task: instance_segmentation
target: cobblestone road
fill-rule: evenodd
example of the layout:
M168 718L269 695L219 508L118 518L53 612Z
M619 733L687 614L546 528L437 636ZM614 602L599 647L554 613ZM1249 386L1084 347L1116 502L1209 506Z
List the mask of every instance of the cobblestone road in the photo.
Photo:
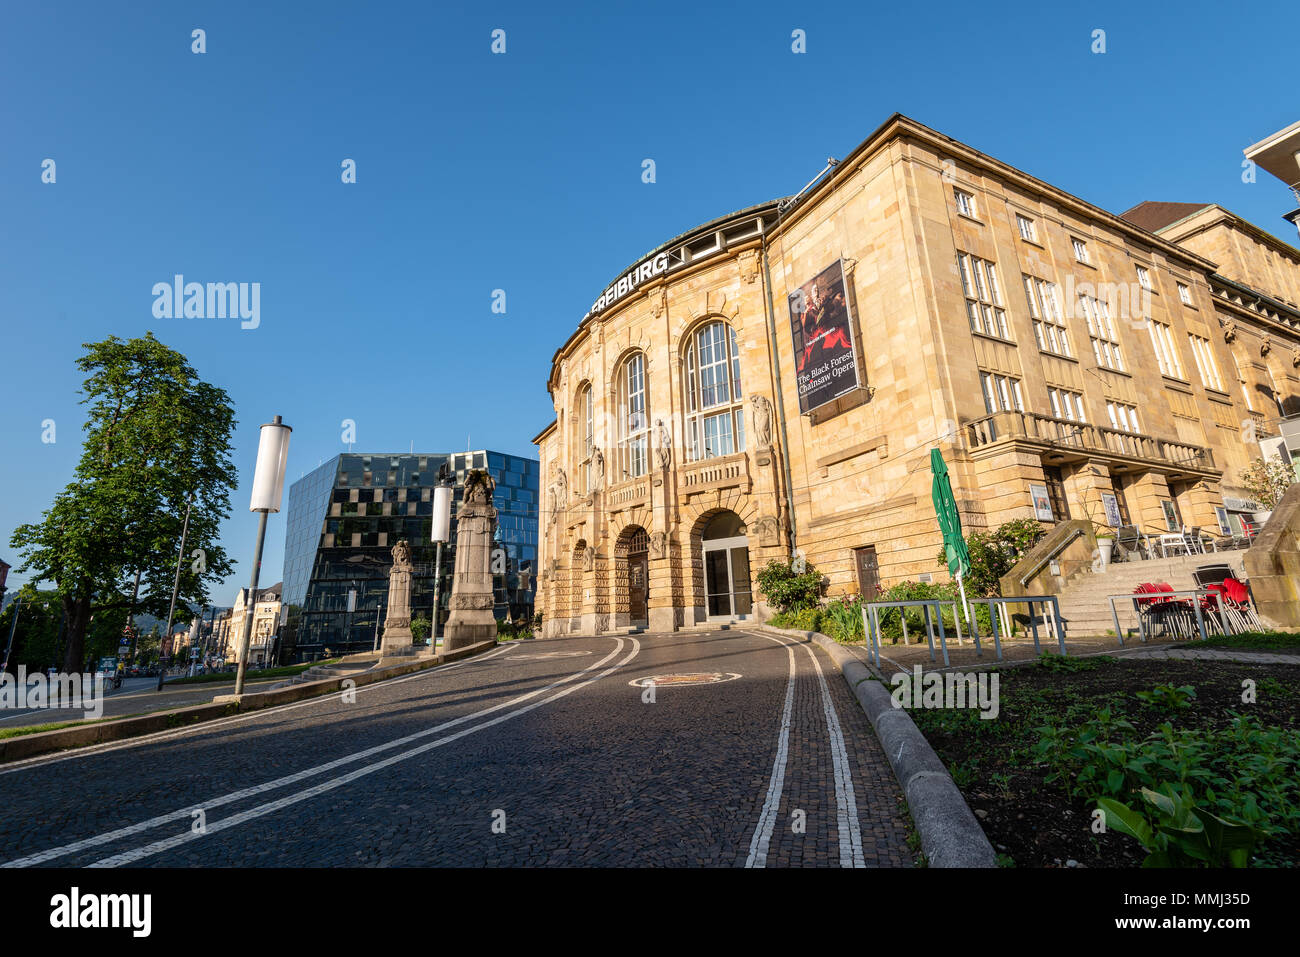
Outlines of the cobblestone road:
M721 631L509 643L480 658L360 689L351 703L334 696L103 748L0 766L0 860L11 866L327 866L336 865L901 866L909 863L899 789L869 725L832 661L818 648L756 633ZM654 675L719 674L726 680L683 686L659 683L650 702L638 682Z

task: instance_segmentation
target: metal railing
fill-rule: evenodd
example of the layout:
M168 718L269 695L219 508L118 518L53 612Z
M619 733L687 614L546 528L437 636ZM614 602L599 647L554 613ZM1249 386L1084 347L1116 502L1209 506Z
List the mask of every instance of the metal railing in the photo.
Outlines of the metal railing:
M1024 604L1029 606L1029 623L1036 653L1042 653L1038 630L1039 615L1035 615L1033 606L1039 604L1050 608L1050 613L1042 616L1046 624L1050 624L1050 633L1055 636L1061 655L1067 656L1062 620L1060 615L1058 598L1054 595L1018 596L975 598L968 599L971 604L986 604L989 609L992 633L997 660L1002 660L999 630L1000 619L1008 635L1013 633L1009 605Z
M934 623L937 618L939 629L939 637L945 668L951 664L946 644L946 633L943 621L942 610L943 605L952 605L954 622L959 644L963 644L959 612L960 602L955 599L934 599L900 601L864 602L862 608L864 631L868 640L873 663L880 668L880 631L879 612L884 609L897 608L921 607L923 611L931 660L935 661ZM900 610L904 643L909 644L909 637L906 614ZM973 635L978 653L982 655L979 644L978 629L973 629Z

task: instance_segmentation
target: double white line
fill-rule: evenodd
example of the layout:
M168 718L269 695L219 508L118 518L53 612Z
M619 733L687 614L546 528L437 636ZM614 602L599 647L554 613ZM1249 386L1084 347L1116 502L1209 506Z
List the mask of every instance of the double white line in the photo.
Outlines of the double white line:
M840 863L842 867L865 867L855 789L853 785L846 743L821 665L810 645L802 644L813 664L819 683L830 742L837 809L837 828L839 839ZM765 867L772 834L774 830L780 805L789 753L789 741L796 676L794 644L773 636L742 632L753 637L762 637L786 647L789 660L788 680L776 755L763 808L751 842L746 867Z
M294 784L345 765L431 736L534 699L560 688L558 692L459 731L424 743L276 800L264 803L219 821L209 822L198 832L192 830L96 861L92 867L114 867L135 862L211 834L234 827L337 788L370 774L526 713L597 681L629 663L639 653L640 645L636 639L617 638L615 650L588 667L543 687L494 706L443 723L434 727L259 785L242 789L124 828L4 863L4 867L23 867L41 863L138 834L177 821L190 821L195 811L202 810L205 814L211 809ZM594 674L590 674L621 654L629 641L632 646L630 653L622 660ZM586 679L576 684L571 683L589 674Z

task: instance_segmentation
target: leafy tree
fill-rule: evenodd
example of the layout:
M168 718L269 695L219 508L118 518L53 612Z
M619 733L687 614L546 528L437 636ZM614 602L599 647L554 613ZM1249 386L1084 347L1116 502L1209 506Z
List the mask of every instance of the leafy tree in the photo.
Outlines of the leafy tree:
M61 607L57 593L51 589L38 590L29 583L20 587L21 608L17 599L11 601L0 615L0 660L2 660L15 615L18 617L9 658L9 670L16 674L18 665L25 665L29 671L40 670L58 662Z
M768 603L781 612L817 607L823 590L822 575L809 563L801 562L802 572L791 563L773 560L757 574L756 582L761 592L766 596Z
M1275 457L1267 459L1259 457L1241 474L1242 484L1251 496L1266 510L1273 510L1296 477L1293 469L1279 458Z
M236 420L226 391L200 380L186 358L148 334L142 338L88 343L77 365L87 376L82 404L88 406L85 442L72 482L58 494L39 522L18 527L10 542L24 557L22 571L35 570L34 582L53 582L64 609L66 636L63 670L80 672L89 655L111 642L114 650L130 605L135 570L143 572L137 611L165 617L170 598L187 497L194 496L177 601L208 603L207 587L231 574L232 566L218 542L220 522L228 516L235 472L229 447Z
M429 618L425 617L416 617L411 619L409 625L413 639L417 642L423 642L429 635L431 628L431 622Z

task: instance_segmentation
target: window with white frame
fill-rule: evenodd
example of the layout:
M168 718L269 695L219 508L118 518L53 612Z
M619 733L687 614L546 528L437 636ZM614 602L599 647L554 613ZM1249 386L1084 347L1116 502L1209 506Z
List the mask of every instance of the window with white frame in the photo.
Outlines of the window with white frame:
M1224 387L1212 352L1210 340L1189 333L1189 340L1201 379L1204 385L1222 392Z
M1136 409L1134 406L1119 402L1107 401L1107 412L1112 428L1132 433L1139 433L1139 429Z
M645 475L648 469L649 419L644 355L636 353L624 362L617 375L618 403L618 468L620 479L630 479Z
M1110 316L1108 303L1092 296L1080 294L1078 298L1079 310L1085 318L1095 358L1099 367L1121 371L1125 371L1120 346L1114 324Z
M1256 411L1252 399L1249 385L1234 354L1230 352L1229 354L1234 368L1235 375L1240 387L1246 407L1251 412Z
M1160 371L1164 375L1180 379L1184 379L1182 368L1175 349L1173 337L1169 325L1149 318L1147 324Z
M694 461L741 452L745 449L744 421L739 356L734 329L724 321L712 321L693 333L687 347L686 374L686 452L689 460Z
M1176 284L1178 293L1180 300L1183 304L1191 306L1193 304L1192 301L1189 287L1185 284L1178 282Z
M588 494L592 488L592 460L594 449L594 402L592 389L589 385L583 388L579 398L579 412L583 428L582 457L579 467L582 494Z
M994 264L965 253L958 253L958 260L969 320L973 331L1005 339L1010 339L1002 298Z
M1068 335L1057 287L1052 283L1023 274L1024 286L1033 323L1036 341L1040 349L1062 356L1072 356Z
M1137 265L1136 271L1139 284L1144 290L1152 291L1153 288L1149 271L1145 266Z
M954 187L954 194L958 211L967 217L976 218L976 208L974 195L961 189Z
M1053 417L1080 422L1087 422L1084 410L1082 394L1057 387L1049 387L1048 394Z
M1077 261L1081 263L1088 264L1090 261L1086 242L1077 238L1072 238L1071 241L1074 255Z
M1024 406L1020 380L1016 378L997 373L982 372L980 374L987 414L991 414L1001 411L1024 411Z
M1016 214L1017 225L1022 239L1032 242L1037 242L1035 221L1020 214Z

